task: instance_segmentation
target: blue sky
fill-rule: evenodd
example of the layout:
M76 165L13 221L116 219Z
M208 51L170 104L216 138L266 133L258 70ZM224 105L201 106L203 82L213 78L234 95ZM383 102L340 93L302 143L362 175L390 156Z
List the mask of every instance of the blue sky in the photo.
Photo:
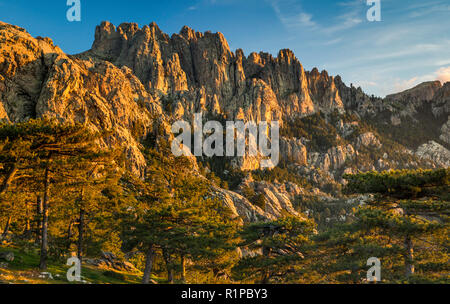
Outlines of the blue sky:
M154 21L168 34L178 32L185 24L198 31L223 32L232 49L242 48L247 55L254 51L265 51L276 55L279 49L288 48L293 50L306 69L318 68L327 70L332 75L341 75L345 83L363 87L366 92L380 96L399 91L428 80L450 81L450 0L381 0L382 22L369 22L365 16L369 7L366 0L175 0L158 1L140 0L133 1L81 0L82 21L70 23L66 20L67 0L0 0L0 21L11 23L25 28L34 36L48 36L66 52L72 54L89 49L93 41L95 28L101 21L107 20L117 25L123 22L135 22L142 26Z

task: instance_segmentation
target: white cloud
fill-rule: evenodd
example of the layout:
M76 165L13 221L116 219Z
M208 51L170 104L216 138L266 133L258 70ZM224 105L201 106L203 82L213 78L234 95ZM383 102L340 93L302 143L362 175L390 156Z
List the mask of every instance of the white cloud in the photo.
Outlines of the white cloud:
M340 38L332 39L334 40L329 40L323 43L322 45L327 46L334 45L339 43L343 41L343 39L341 36Z
M396 80L394 83L393 88L393 92L401 92L414 87L415 86L425 81L425 78L421 77L422 78L417 77L413 77L413 78L405 80Z
M364 22L361 16L365 16L364 11L366 7L361 0L356 0L338 3L338 5L345 8L345 13L338 15L328 24L320 24L314 20L314 16L310 13L306 12L301 5L301 1L289 0L268 0L274 11L277 17L284 26L289 29L307 28L310 30L316 30L326 34L333 34L337 32L347 30Z
M432 73L426 75L418 76L405 80L397 79L393 82L393 86L388 85L390 84L385 84L385 87L381 89L387 92L397 93L414 87L423 82L439 80L443 83L450 81L450 66L446 67L443 67Z
M362 87L373 87L378 86L378 83L374 81L359 81L358 84Z
M306 27L312 29L318 27L317 23L313 19L313 15L309 14L303 10L299 3L295 1L289 0L268 0L273 9L277 17L283 25L287 28L294 29L299 27L302 28Z
M305 37L302 48L307 41L313 47L321 47L321 51L305 60L315 60L311 64L316 65L320 63L322 67L326 66L331 74L338 74L352 82L366 88L368 92L380 96L399 92L412 87L422 82L435 80L450 81L450 58L447 53L450 48L450 40L444 28L448 28L449 20L445 15L449 8L449 0L412 0L407 3L400 3L394 0L382 0L382 12L384 22L376 23L365 22L367 9L366 0L339 0L333 5L334 12L327 8L324 12L304 10L307 0L265 0L270 3L277 17L287 30L295 32L297 40L299 33ZM420 12L424 16L417 16Z
M332 34L336 32L346 30L358 25L362 23L363 21L362 19L357 17L353 14L351 13L347 13L349 14L342 15L338 17L339 22L336 24L325 29L324 30L325 33Z
M355 27L363 22L361 16L365 16L364 11L366 8L361 0L352 0L354 1L342 2L338 3L339 6L344 7L346 11L344 14L338 15L335 19L335 24L327 27L324 30L325 33L332 34L336 32L346 30Z
M442 83L449 82L450 80L450 66L446 67L443 67L436 71L435 73L437 77L437 79L441 81Z
M446 4L437 4L439 5L429 6L426 8L422 7L418 9L413 11L409 16L412 18L422 17L423 16L436 13L449 12L450 10L450 5Z
M300 13L299 16L299 22L304 25L309 27L313 27L317 25L316 24L313 20L312 22L312 15L305 13Z

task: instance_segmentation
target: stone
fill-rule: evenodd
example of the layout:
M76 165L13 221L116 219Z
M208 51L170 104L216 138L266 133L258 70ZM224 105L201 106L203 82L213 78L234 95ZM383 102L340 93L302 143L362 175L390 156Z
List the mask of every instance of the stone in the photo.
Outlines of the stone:
M68 56L46 40L34 38L22 29L0 22L0 42L0 70L3 80L0 80L0 119L6 119L12 122L17 122L32 118L47 116L84 123L95 130L112 130L112 135L108 141L100 144L105 146L122 145L127 154L131 171L138 175L143 173L145 161L139 149L138 141L152 131L153 123L151 117L159 117L164 120L161 109L130 69L121 69L107 62L81 56Z
M33 37L20 27L0 22L0 121L19 122L32 118L52 117L71 122L82 122L93 130L110 130L112 135L98 144L102 147L120 147L126 155L127 168L138 177L144 177L146 162L141 152L140 141L147 137L155 138L157 142L173 139L169 128L176 119L192 122L195 112L221 120L268 121L278 120L282 128L296 119L322 112L330 124L332 113L348 114L333 124L342 140L348 142L329 148L326 152L308 151L306 140L295 134L290 138L282 137L280 141L280 159L315 187L308 193L298 185L274 182L262 184L250 180L244 181L264 196L266 207L263 211L237 192L213 187L211 195L215 195L243 222L275 219L286 212L296 214L292 206L296 196L313 195L326 199L331 198L322 191L325 186L343 184L342 173L370 170L391 169L418 165L421 159L435 167L448 166L446 143L450 145L450 83L428 82L383 99L365 94L362 88L346 85L340 76L332 76L315 68L308 72L292 51L287 49L280 50L276 56L262 52L245 55L240 49L233 52L222 33L200 33L186 26L177 34L167 35L154 23L139 28L136 23L124 23L117 26L104 21L95 29L95 40L90 50L77 55L67 55L48 38ZM407 165L394 159L398 151L382 151L386 156L366 159L365 149L383 149L383 139L375 132L355 133L367 118L376 118L380 124L389 127L398 126L409 119L420 124L426 124L429 118L417 118L418 110L423 108L430 109L435 118L442 123L436 131L437 138L429 138L419 147L404 147L413 159ZM231 168L243 171L260 170L260 156L247 156L227 159ZM111 267L131 267L117 261L116 257L108 255L88 262ZM194 167L197 168L197 158L189 157ZM354 162L362 159L364 163L355 167Z
M47 272L41 272L39 276L39 278L51 280L54 280L53 275L51 273Z
M14 261L15 257L15 256L13 252L0 252L0 259L2 259L8 262L10 262Z
M415 154L421 158L424 159L432 160L433 161L440 166L445 167L450 167L450 151L441 145L433 141L431 141L427 143L420 146L417 150Z
M415 103L428 102L432 100L438 91L442 86L440 81L433 81L431 82L425 82L418 85L408 90L399 93L386 96L386 101L393 101L402 102L407 101L410 103Z
M450 144L450 115L447 123L442 126L441 131L440 139L448 144Z
M293 162L300 165L307 165L307 150L306 146L302 143L301 139L293 138L287 138L283 137L280 141L280 156L282 160L289 162Z
M371 132L367 132L367 133L362 134L355 140L355 144L354 145L357 150L359 150L361 146L366 147L373 147L378 149L382 146L378 138Z

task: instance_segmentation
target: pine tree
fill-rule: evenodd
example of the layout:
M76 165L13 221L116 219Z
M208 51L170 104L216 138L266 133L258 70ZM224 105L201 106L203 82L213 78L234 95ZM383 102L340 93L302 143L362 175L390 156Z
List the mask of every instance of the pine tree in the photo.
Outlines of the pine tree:
M346 193L373 194L373 198L357 210L355 223L338 227L320 236L317 240L327 251L326 255L330 261L335 260L327 265L327 272L341 273L340 278L354 282L360 282L364 275L365 264L368 258L377 257L382 261L384 272L384 281L398 282L397 281L420 279L413 277L418 267L425 278L439 281L448 270L446 249L448 245L449 187L450 169L432 170L376 172L344 176L349 182L346 188ZM349 270L349 275L344 275L345 270ZM399 266L403 268L402 272L398 271Z
M41 250L40 269L45 270L47 266L48 244L48 234L49 204L51 200L51 186L55 181L64 171L64 166L71 163L93 160L101 155L96 142L102 134L92 132L84 126L80 124L61 123L55 120L44 118L45 119L31 120L23 123L13 124L6 124L0 130L0 139L3 139L3 148L9 147L8 152L3 158L3 163L6 163L9 167L8 173L3 184L9 185L12 177L22 168L31 170L34 174L41 171L43 176L42 191L42 214L41 237ZM18 143L23 144L23 147L18 147Z
M110 187L119 186L117 183L120 173L114 160L118 151L107 152L97 153L83 158L77 157L65 163L63 168L60 168L61 173L58 177L54 179L54 186L58 192L62 201L60 205L64 205L64 200L67 209L74 211L71 215L71 220L68 225L68 231L67 236L68 246L71 242L71 236L76 234L71 230L77 227L77 256L81 263L83 259L83 248L86 242L86 229L91 219L95 218L96 214L102 210L102 204L107 204L108 199L107 194L103 191Z
M3 179L0 184L0 195L5 192L13 181L21 165L36 157L31 148L31 141L24 138L23 124L14 124L2 122L0 125L0 171L3 177Z
M138 199L140 203L134 208L135 212L131 213L127 209L123 215L129 219L124 222L124 230L123 234L129 245L135 246L146 254L146 266L144 270L143 283L148 283L152 267L152 261L157 250L161 252L167 268L169 282L173 282L175 269L180 271L182 281L186 281L186 261L214 260L235 249L232 241L236 227L236 222L232 219L228 210L219 202L208 196L208 183L202 178L194 175L190 164L188 160L181 158L175 159L166 154L151 149L147 151L148 167L145 181L137 186L140 190Z
M260 283L265 284L277 281L287 282L288 278L295 281L299 274L297 266L299 266L304 258L303 250L310 242L310 238L315 232L315 224L311 221L292 216L278 219L278 220L265 223L258 223L247 225L241 233L242 242L240 246L255 254L243 258L239 262L233 269L233 276L239 280L255 280Z

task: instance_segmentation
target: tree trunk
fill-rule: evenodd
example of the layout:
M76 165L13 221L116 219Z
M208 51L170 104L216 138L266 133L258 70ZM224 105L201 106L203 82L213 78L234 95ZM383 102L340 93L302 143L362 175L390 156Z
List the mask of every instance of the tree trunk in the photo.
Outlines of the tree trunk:
M413 259L414 261L414 256L413 243L410 236L406 236L404 244L405 244L405 271L406 277L409 277L414 274L415 270L414 264Z
M39 195L37 195L36 208L36 235L35 244L40 243L41 232L42 226L43 209L42 202L42 197Z
M67 233L67 249L70 250L72 236L73 220L71 219L68 226Z
M42 228L41 243L40 266L39 266L41 270L47 270L48 242L48 226L49 204L49 187L50 181L48 164L45 169L44 178L44 192L42 206Z
M270 274L270 270L268 269L263 269L262 277L261 280L261 284L269 284ZM270 257L272 253L272 251L270 247L263 247L262 252L263 252L263 256ZM271 235L273 235L272 233Z
M82 263L83 253L83 242L84 234L85 216L85 212L83 208L80 208L80 212L78 229L79 233L78 240L78 250L77 255L80 262L81 263Z
M269 284L270 273L269 270L264 269L263 272L261 282L261 284Z
M181 281L184 283L186 283L186 260L184 256L181 256Z
M0 239L4 239L6 238L9 231L10 224L12 219L12 216L9 216L7 220L2 234Z
M31 233L30 215L29 210L29 205L30 205L28 201L27 200L25 204L26 212L26 220L24 232L23 234L25 239L30 239Z
M153 269L153 262L155 254L155 252L153 246L154 245L150 245L148 250L146 254L146 261L143 278L142 282L143 284L147 284L149 283L151 274Z
M15 163L14 165L13 163L9 169L6 174L6 176L0 186L0 194L6 192L9 186L18 170ZM9 229L12 217L10 216L9 216L0 239L4 239L7 236Z
M16 164L12 164L7 173L5 178L0 186L0 194L5 193L8 188L18 170Z
M171 264L170 254L166 251L168 250L163 249L163 255L165 262L168 275L168 280L169 284L173 284L174 280L173 272L173 268Z

